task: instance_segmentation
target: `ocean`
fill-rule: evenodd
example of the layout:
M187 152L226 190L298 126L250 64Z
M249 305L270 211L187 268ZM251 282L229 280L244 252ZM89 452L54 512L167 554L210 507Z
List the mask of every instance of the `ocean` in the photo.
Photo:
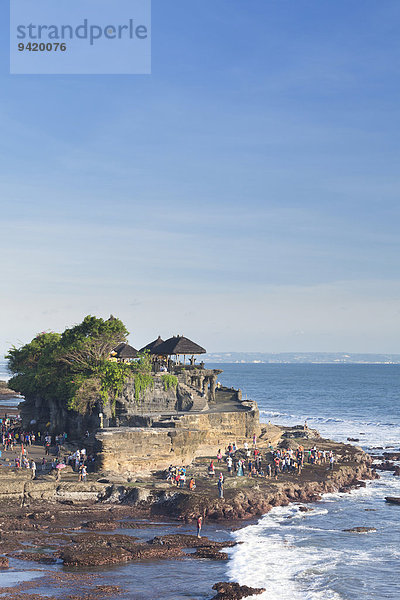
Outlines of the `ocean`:
M228 577L242 584L266 588L267 593L253 598L265 600L398 600L400 596L400 583L396 574L400 555L400 508L384 502L385 496L400 496L400 479L389 472L380 472L382 478L348 494L329 494L313 506L313 512L303 513L295 506L275 508L256 523L234 533L234 538L243 543L230 551L231 559L227 567ZM330 365L308 364L298 365L246 364L222 365L224 372L220 377L221 383L240 387L248 397L258 402L262 421L288 425L300 424L307 420L309 426L318 429L322 435L338 441L346 441L348 437L360 439L358 444L368 451L380 446L387 450L400 448L400 365ZM377 531L364 534L349 533L342 531L356 526L375 527Z
M7 367L7 363L5 359L0 358L0 381L8 381L11 375L10 374Z
M7 363L4 359L0 359L0 381L7 381L10 379L11 375L7 368ZM1 403L4 406L17 407L21 401L21 397L16 394L15 398L10 398L2 400Z
M380 472L382 478L348 494L327 494L306 513L299 512L297 505L275 508L256 522L230 533L227 527L205 523L204 534L213 539L235 539L243 543L227 551L231 559L227 562L188 559L153 563L134 564L101 570L109 584L118 584L129 591L119 596L120 600L205 600L213 597L212 584L218 581L230 580L267 590L265 594L253 597L257 600L399 600L400 584L396 575L400 556L400 507L384 503L385 496L400 496L400 479L389 472ZM338 441L346 441L348 437L360 439L357 444L368 450L379 448L400 450L400 365L306 364L206 364L225 370L219 379L224 385L240 387L244 395L258 402L262 421L288 425L302 424L306 419L309 426L318 429L322 435ZM37 575L38 566L13 559L10 572L0 577L19 581L30 569L32 577ZM165 532L193 533L193 526L166 525ZM358 534L342 531L356 526L375 527L377 532ZM145 539L162 534L161 530L133 530ZM45 569L63 570L60 564ZM50 592L43 588L43 595Z

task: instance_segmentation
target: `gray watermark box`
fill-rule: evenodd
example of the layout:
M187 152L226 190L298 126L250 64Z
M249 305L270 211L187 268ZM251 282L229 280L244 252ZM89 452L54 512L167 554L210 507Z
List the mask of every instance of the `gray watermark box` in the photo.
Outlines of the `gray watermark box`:
M10 0L10 74L151 74L151 0Z

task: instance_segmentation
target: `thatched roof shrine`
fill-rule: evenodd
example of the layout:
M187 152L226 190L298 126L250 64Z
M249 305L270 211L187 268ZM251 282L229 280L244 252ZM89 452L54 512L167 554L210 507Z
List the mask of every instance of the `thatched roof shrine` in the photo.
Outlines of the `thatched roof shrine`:
M121 360L132 359L137 358L138 354L138 351L127 343L120 343L113 351L112 355L116 358Z
M164 341L159 335L158 338L155 340L151 342L142 348L141 348L139 352L143 352L147 351L151 354L158 354L158 347L165 342Z
M184 336L173 336L158 346L155 352L160 355L189 355L202 354L207 353L205 349Z

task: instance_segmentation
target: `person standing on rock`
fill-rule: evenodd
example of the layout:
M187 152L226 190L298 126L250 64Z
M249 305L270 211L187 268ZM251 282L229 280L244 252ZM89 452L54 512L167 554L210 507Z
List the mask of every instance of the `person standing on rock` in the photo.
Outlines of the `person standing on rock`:
M278 479L278 475L280 468L280 460L278 456L274 458L274 475L276 480Z
M215 472L214 463L212 459L211 461L208 470L209 477L212 478L215 476Z
M220 474L217 486L218 486L219 498L223 499L224 496L223 493L224 484L223 483L224 481L222 473L220 473Z
M36 475L36 464L34 460L32 458L30 465L30 466L32 473L32 479L35 479Z
M197 520L197 537L200 538L201 538L201 533L202 527L203 517L200 515Z
M229 474L231 474L232 470L233 461L231 457L232 456L228 456L226 461L227 465L227 469Z

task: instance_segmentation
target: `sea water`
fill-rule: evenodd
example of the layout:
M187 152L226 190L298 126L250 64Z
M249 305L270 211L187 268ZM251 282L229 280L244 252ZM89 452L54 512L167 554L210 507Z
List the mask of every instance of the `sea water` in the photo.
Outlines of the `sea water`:
M5 359L0 357L0 381L7 381L9 380L11 375L7 367L7 362Z
M381 479L367 483L367 487L355 490L349 494L328 494L307 513L300 512L297 506L275 508L255 524L234 532L234 538L244 543L230 550L231 559L227 568L228 577L242 584L266 588L267 593L253 598L275 600L398 600L400 596L400 583L398 579L398 567L400 555L400 507L385 503L385 496L400 496L400 479L389 472L381 472ZM248 397L258 402L262 421L286 425L302 424L306 419L309 426L317 428L322 435L338 441L346 441L348 437L361 440L357 443L367 450L379 447L389 450L400 448L400 365L309 365L236 364L220 366L225 370L219 379L224 384L241 388ZM343 531L357 526L375 527L377 531L363 534L351 533Z

